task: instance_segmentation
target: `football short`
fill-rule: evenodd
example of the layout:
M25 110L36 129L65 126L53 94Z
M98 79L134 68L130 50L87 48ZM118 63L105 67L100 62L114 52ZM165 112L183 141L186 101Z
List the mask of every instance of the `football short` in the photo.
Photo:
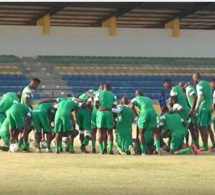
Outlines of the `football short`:
M73 129L72 119L71 115L56 115L55 118L55 122L54 120L55 125L54 129L54 133L62 133L71 132Z
M157 126L157 115L153 109L149 109L151 110L147 110L144 112L140 113L138 120L138 127L141 128L145 129L146 128L156 128Z
M76 114L76 120L80 130L85 130L90 131L91 129L91 114L88 108L78 108Z
M96 120L96 124L97 128L103 128L112 129L114 125L114 120L113 113L109 111L97 111Z
M210 125L211 119L211 109L204 109L200 108L198 112L198 121L197 121L200 126L202 127L206 127Z

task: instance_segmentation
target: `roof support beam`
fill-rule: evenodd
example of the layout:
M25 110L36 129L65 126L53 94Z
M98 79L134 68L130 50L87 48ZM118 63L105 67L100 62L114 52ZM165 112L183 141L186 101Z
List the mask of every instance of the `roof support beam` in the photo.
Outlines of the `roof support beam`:
M45 16L44 17L37 21L37 26L43 26L43 34L46 35L50 34L50 15L49 14Z
M165 24L165 28L168 29L172 29L172 36L175 37L179 37L179 28L180 30L179 18L177 18Z
M35 25L37 22L39 20L45 16L48 15L50 15L50 17L58 12L63 9L71 3L60 3L57 5L52 7L48 10L45 11L40 15L32 19L29 23L29 25Z
M109 27L109 36L115 36L116 34L116 17L111 17L111 18L107 20L102 23L102 27Z
M98 21L94 24L92 25L95 26L102 26L102 23L113 17L117 17L116 18L132 10L133 9L134 9L142 5L144 3L130 3L130 5L123 8L121 8L114 12L104 17Z
M197 11L201 10L201 9L206 7L212 4L213 3L209 3L208 2L204 3L196 3L198 4L191 9L182 11L182 12L175 14L171 17L164 21L160 22L160 23L155 25L155 26L152 27L157 28L161 28L165 27L165 24L178 18L179 18L179 20L182 18L187 17L187 16L192 14Z

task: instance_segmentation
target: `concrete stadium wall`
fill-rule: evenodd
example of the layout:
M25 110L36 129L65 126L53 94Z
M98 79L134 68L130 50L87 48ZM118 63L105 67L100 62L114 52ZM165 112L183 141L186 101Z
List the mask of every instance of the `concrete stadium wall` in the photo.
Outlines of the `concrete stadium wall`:
M134 29L118 28L116 37L109 37L107 28L99 28L51 27L51 35L42 35L42 27L36 26L0 26L0 41L1 45L0 50L0 54L8 54L20 56L54 55L68 55L101 56L138 56L161 57L215 57L215 31L209 30L180 30L180 38L173 38L171 30L167 29Z

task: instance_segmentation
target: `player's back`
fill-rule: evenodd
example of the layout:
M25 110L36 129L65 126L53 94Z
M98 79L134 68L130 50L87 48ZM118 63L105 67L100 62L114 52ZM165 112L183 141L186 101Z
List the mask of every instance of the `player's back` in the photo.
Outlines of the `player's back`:
M98 92L99 96L99 107L102 108L100 107L105 108L112 108L113 105L116 99L116 96L110 91L102 90Z
M183 108L183 109L187 110L185 109L189 109L189 107L186 97L185 93L183 91L182 87L178 86L174 86L171 91L170 94L172 96L177 97L178 102Z
M48 112L52 107L52 103L41 103L43 104L39 104L35 106L33 110L36 111L43 111Z
M123 130L127 129L131 129L132 128L132 124L134 120L134 114L131 108L127 107L129 106L122 105L122 111L118 114L117 121L117 125L116 130L121 133L122 132L120 131L121 129L123 134Z
M196 90L192 85L188 85L186 88L186 96L190 107L192 107L193 103L193 100L191 96L194 94L196 94Z
M61 101L58 105L58 106L57 110L56 115L70 115L74 108L76 108L78 105L79 104L71 100L70 101L68 100L64 100L66 101Z
M201 91L203 96L203 98L200 106L201 108L205 108L210 109L212 104L212 100L211 87L209 82L204 80L201 80L197 85L197 91Z
M134 99L136 99L136 104L140 111L140 112L144 112L146 110L150 109L154 109L153 106L152 100L150 98L143 96L138 96Z
M23 115L27 114L28 110L29 112L29 107L25 104L18 103L14 103L9 109L8 112L16 112L21 114L25 114Z
M183 124L183 120L179 114L177 113L171 114L167 113L163 115L165 118L165 128L166 128L172 132L172 134L176 135L180 135L184 134L185 130L185 128Z

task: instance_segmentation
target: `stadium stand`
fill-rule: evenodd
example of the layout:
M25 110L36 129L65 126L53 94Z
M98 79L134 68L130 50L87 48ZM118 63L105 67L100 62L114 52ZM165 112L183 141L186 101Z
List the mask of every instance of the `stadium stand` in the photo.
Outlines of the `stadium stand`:
M196 72L201 71L203 76L207 79L211 79L213 75L215 59L207 58L161 58L139 57L116 57L76 56L40 56L36 59L45 64L49 63L53 68L56 75L59 74L71 89L73 93L77 95L91 88L96 89L100 83L108 82L111 83L114 93L120 98L125 95L129 98L133 98L135 89L141 89L145 94L153 99L157 99L161 91L168 92L163 88L162 81L167 78L170 78L177 83L180 81L190 81L193 73Z
M40 78L42 82L35 94L35 99L51 97L58 97L67 93L72 93L77 96L90 88L96 89L100 83L111 82L113 92L120 98L125 95L130 99L134 96L134 91L137 89L141 89L145 95L153 99L157 99L159 96L161 91L169 92L163 88L162 81L167 78L171 78L176 84L180 81L190 81L193 73L201 71L203 76L208 80L214 77L213 73L215 69L215 58L161 58L139 57L128 57L84 56L39 56L36 58L19 58L15 56L0 56L0 82L1 80L0 91L1 95L7 92L12 91L18 92L22 90L22 88L28 84L30 78L36 77Z

